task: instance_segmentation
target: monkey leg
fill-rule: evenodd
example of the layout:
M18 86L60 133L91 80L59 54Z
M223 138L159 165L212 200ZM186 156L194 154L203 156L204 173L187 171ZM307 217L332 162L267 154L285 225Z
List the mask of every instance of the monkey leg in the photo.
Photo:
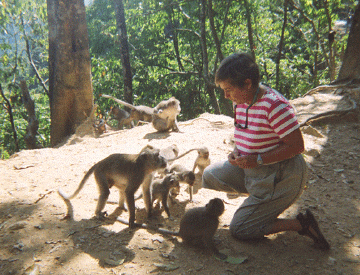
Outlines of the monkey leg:
M123 211L127 211L127 208L126 210L124 205L125 199L125 193L123 189L122 188L118 188L119 190L119 201L118 206L108 217L108 219L113 220L115 220Z
M178 127L177 121L176 120L172 122L172 130L175 132L180 132L180 131Z
M189 185L188 188L190 199L189 201L192 202L193 200L193 186Z
M165 208L165 212L166 212L169 219L172 219L170 213L170 212L167 201L168 195L168 193L164 194L163 193L162 203L164 210Z
M125 191L127 206L128 206L129 218L129 227L131 228L135 228L135 205L134 192L131 190L127 190Z
M152 174L151 174L147 176L142 185L142 190L145 207L145 208L147 212L147 217L150 218L152 214L152 202L150 189L150 185L152 178Z
M119 188L119 201L118 205L119 205L118 207L123 209L123 210L127 211L127 208L125 206L125 191L121 188Z
M222 260L225 260L227 257L228 256L220 252L219 251L215 245L213 239L213 237L211 237L208 235L204 235L202 239L204 246L205 244L206 249L212 253L218 258Z
M100 190L100 194L99 198L95 212L96 217L100 219L102 219L107 215L106 211L102 212L101 212L104 208L110 193L109 189Z
M96 217L100 219L102 219L108 214L105 212L101 212L104 208L108 199L110 192L108 182L105 175L102 173L97 173L95 170L95 177L97 184L99 188L100 194L95 212Z

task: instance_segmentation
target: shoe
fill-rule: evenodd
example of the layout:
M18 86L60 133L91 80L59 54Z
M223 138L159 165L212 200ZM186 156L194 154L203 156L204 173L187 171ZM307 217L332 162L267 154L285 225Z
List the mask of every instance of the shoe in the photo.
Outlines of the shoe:
M302 229L297 232L301 235L305 235L313 239L316 247L322 250L327 250L331 249L329 244L321 232L317 222L314 216L311 211L307 208L305 216L301 213L298 214L296 218L298 219L302 227ZM316 234L316 235L309 230L310 226Z

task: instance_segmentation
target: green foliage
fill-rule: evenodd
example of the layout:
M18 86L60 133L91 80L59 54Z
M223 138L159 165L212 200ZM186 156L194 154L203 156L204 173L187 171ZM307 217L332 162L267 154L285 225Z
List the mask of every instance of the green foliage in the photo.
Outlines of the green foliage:
M155 106L159 101L174 96L180 100L182 109L179 120L185 120L193 118L204 112L214 112L209 96L205 89L203 56L200 38L200 1L187 1L171 0L157 1L123 0L124 5L133 81L133 104ZM50 127L49 100L35 75L25 51L25 38L29 41L34 62L42 78L46 81L48 74L47 64L48 52L47 37L48 33L45 0L27 1L0 1L0 79L6 97L11 100L15 125L19 139L19 147L24 149L23 137L26 127L26 112L20 99L19 80L25 78L36 105L37 116L40 122L39 133L45 146L49 145ZM288 18L279 68L280 78L278 90L290 98L300 96L315 86L330 83L328 33L337 19L346 20L357 3L353 0L315 1L295 0L288 3ZM95 103L99 104L98 115L106 118L109 110L116 103L99 95L109 94L123 100L123 71L120 53L120 44L116 21L114 1L95 0L86 10L89 35L94 95ZM262 81L275 88L276 64L279 54L279 43L284 17L284 1L277 0L273 1L254 0L248 1L251 17L256 59L261 68ZM221 44L221 50L224 56L239 51L250 52L245 8L242 1L212 1L215 28ZM0 117L4 123L0 131L0 148L3 159L14 153L15 147L14 140L8 115L4 107L5 101L0 97L1 108ZM220 60L217 53L207 13L206 24L206 37L209 73L206 77L212 82ZM347 35L337 33L334 46L336 70L340 67L342 53L346 46ZM219 100L221 90L216 88L216 95Z
M39 122L39 131L40 141L43 146L48 146L50 137L50 111L48 98L41 87L28 58L26 51L26 40L28 41L32 59L42 77L46 78L48 74L47 63L47 29L46 6L45 0L29 1L14 1L0 2L0 80L5 98L10 102L12 110L13 120L18 140L19 149L24 149L25 145L23 137L26 133L27 119L27 114L21 99L21 91L19 87L19 83L21 79L26 80L32 98L35 102L37 115ZM0 95L0 120L3 122L0 131L0 146L1 158L7 158L16 151L16 144L12 127L10 121L10 117L6 100Z

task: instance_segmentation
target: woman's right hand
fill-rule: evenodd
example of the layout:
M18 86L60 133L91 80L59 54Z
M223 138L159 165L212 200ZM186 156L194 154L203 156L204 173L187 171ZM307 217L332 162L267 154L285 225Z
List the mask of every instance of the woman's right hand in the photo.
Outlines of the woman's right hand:
M228 156L228 161L233 165L238 165L236 164L236 160L240 155L240 153L236 147L235 147L233 151L234 152L231 152Z

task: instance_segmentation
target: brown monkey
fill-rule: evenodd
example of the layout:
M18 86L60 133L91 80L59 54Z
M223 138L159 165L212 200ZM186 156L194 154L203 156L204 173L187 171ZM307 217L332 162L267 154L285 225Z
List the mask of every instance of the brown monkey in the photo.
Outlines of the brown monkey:
M193 172L195 172L195 169L198 168L200 174L202 175L204 170L211 162L209 158L209 151L207 147L202 147L198 148L195 148L191 149L180 155L174 158L167 160L170 162L174 161L184 156L192 151L196 150L198 151L198 155L195 161L193 169Z
M151 184L151 189L152 205L155 201L156 202L156 206L159 206L161 201L163 207L168 216L168 218L171 218L167 200L168 198L170 189L175 187L179 187L179 185L180 177L176 174L169 174L162 179L154 180Z
M106 132L107 132L107 125L105 121L106 120L100 119L98 120L96 120L93 125L94 129L95 129L95 133L96 135L100 135Z
M171 231L160 228L154 228L145 224L136 224L136 226L147 229L155 230L158 233L167 235L180 236L185 243L198 245L201 244L205 246L205 248L221 259L225 259L228 257L218 250L215 245L213 239L219 224L219 217L224 213L224 204L222 200L218 198L214 198L209 201L205 207L198 207L190 209L183 216L180 223L180 230L176 232ZM124 219L117 218L118 221L125 224L129 224Z
M193 187L195 180L195 175L193 171L191 171L187 170L184 166L177 164L176 164L172 166L171 167L169 171L170 173L174 173L175 172L178 176L179 174L180 182L184 182L188 184L190 197L190 201L192 201L193 195ZM174 190L170 190L170 194L172 200L173 199L179 194L179 190L176 190L174 187Z
M159 155L159 150L148 145L142 149L139 154L113 154L93 165L83 178L75 192L68 197L60 188L58 192L68 206L68 213L66 217L72 218L72 209L69 208L69 201L77 195L83 187L85 183L93 172L99 189L100 194L95 213L97 218L103 218L107 212L101 212L104 208L110 193L110 188L115 185L119 190L120 195L118 208L109 217L115 219L119 212L124 206L125 197L129 213L129 226L134 228L135 216L135 205L134 194L142 184L142 188L146 210L149 217L151 216L152 205L150 198L150 185L152 178L152 173L160 168L165 168L167 163L163 157Z
M160 151L160 155L164 157L166 160L175 158L178 156L179 152L179 150L176 144L173 144L169 146L164 148L161 148ZM168 164L166 168L161 170L158 170L158 174L159 173L161 177L164 176L169 173L168 170L169 170L168 165L172 163L171 161L167 161Z
M126 111L122 109L117 106L115 106L111 109L110 113L113 117L110 119L114 119L118 121L118 126L117 124L118 129L123 129L123 126L127 126L129 128L133 128L134 126L134 124L129 113Z
M198 155L194 163L193 171L195 174L195 169L198 168L199 172L197 172L201 175L202 175L205 168L210 165L211 162L209 156L209 151L207 147L202 147L198 149Z
M162 156L167 160L169 160L177 157L179 153L179 150L176 144L173 144L165 148L160 149L160 155Z
M151 122L153 117L154 109L154 108L146 106L141 105L137 106L135 106L124 101L118 99L112 96L103 94L101 96L105 98L109 98L112 99L118 103L123 105L131 109L131 111L130 116L131 120L143 121L147 122Z
M180 105L180 101L175 98L176 97L171 97L170 99L161 101L154 109L153 117L153 121L152 122L155 129L160 132L166 132L171 130L174 131L179 132L179 129L177 123L177 115L180 113L181 109Z
M175 199L180 193L180 185L175 187L174 187L169 190L169 198L172 204L174 204L175 200Z

